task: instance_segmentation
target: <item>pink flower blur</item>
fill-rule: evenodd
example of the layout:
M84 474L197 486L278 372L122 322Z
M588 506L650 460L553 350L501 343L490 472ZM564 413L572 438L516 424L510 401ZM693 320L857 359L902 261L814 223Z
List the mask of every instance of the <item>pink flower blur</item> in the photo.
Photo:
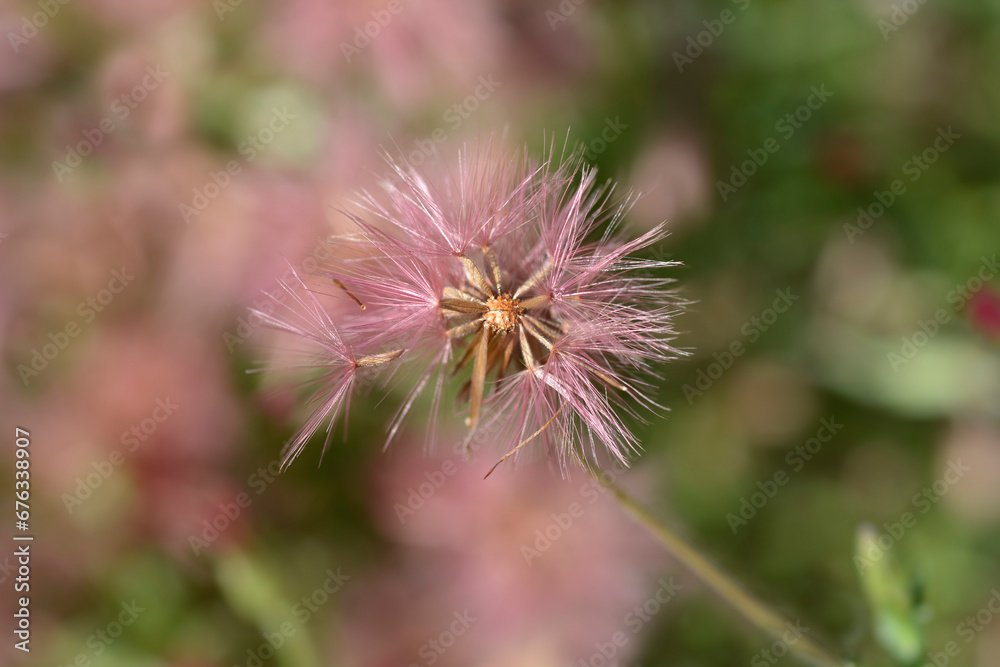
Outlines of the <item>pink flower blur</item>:
M652 617L636 611L660 584L653 582L665 563L662 552L641 528L623 519L619 509L590 479L556 480L542 467L532 467L503 484L484 486L480 480L491 464L490 457L468 462L461 450L462 437L452 432L447 440L458 447L423 458L418 446L398 448L382 459L375 469L371 496L376 518L393 546L392 554L356 582L345 604L343 620L344 662L371 665L406 665L424 660L432 651L426 643L448 629L457 614L476 619L438 659L440 665L471 665L576 664L597 651L596 644L621 631L630 640L615 657L625 665L642 643L633 639ZM655 613L670 614L674 604L657 605ZM650 486L642 477L629 480Z
M969 305L969 316L975 328L985 336L994 340L1000 340L1000 293L987 286L973 295Z

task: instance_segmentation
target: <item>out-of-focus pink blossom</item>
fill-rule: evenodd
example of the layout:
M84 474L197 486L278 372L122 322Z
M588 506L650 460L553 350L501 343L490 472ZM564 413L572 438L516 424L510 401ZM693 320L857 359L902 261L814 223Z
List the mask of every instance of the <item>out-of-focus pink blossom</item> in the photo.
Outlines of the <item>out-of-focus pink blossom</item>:
M52 45L48 35L40 32L34 22L32 13L22 10L23 6L16 3L3 3L0 7L0 32L4 37L4 47L0 49L0 94L23 89L35 85L48 74L55 61ZM5 126L13 122L12 113L14 105L9 108L0 107L0 120Z
M690 217L702 215L708 211L712 192L710 174L704 149L695 137L680 134L659 138L637 159L629 182L642 194L632 211L637 223L650 227L669 219L673 228L684 224Z
M180 14L199 7L215 20L216 12L212 10L212 3L206 0L146 0L142 2L130 2L126 0L80 0L81 7L87 12L108 25L137 29L151 29Z
M968 313L974 327L982 334L994 340L1000 340L1000 293L987 286L974 294L969 302Z
M555 665L586 661L617 631L629 638L616 656L624 665L641 647L640 631L655 614L671 612L671 603L659 604L651 617L636 613L656 587L663 558L652 539L628 520L590 477L556 481L544 466L528 466L505 484L484 486L481 481L492 461L489 457L470 462L460 453L462 437L454 434L455 450L423 458L418 446L399 448L382 458L375 470L374 509L383 531L395 546L393 554L353 586L346 603L342 632L350 662L369 665L403 665L420 662L432 648L427 644L449 629L456 612L476 619L438 658L441 665L525 665L529 655L547 655Z
M950 510L967 522L993 527L1000 518L1000 487L995 483L1000 476L1000 429L997 424L988 420L967 420L954 424L944 441L938 466L943 473L951 463L956 462L966 467L960 480L948 494L945 499Z
M265 24L266 42L274 59L303 78L320 82L364 76L375 81L382 92L400 108L413 108L437 94L466 95L475 89L481 76L497 76L507 91L543 83L550 89L588 71L595 60L580 27L582 16L590 11L586 6L575 7L572 21L542 5L521 0L471 0L459 3L448 0L402 0L396 4L383 0L345 0L334 3L317 0L294 0L272 4ZM553 25L549 16L554 13L561 19Z

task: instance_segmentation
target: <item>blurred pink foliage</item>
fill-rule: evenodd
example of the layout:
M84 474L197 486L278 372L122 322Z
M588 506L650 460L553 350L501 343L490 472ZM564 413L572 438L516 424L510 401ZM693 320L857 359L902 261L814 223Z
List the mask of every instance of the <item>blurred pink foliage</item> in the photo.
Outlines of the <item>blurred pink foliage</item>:
M1000 293L988 286L973 294L969 304L969 316L975 328L983 335L993 340L1000 341Z
M441 665L569 664L596 651L595 645L621 629L630 639L635 635L624 620L636 605L641 605L655 587L664 562L662 552L640 528L631 523L585 472L564 481L554 469L535 463L504 470L484 481L495 455L487 444L470 463L461 453L441 451L430 457L421 456L418 442L395 447L373 468L372 509L385 535L395 546L394 552L353 588L353 596L346 602L343 632L348 658L359 665L396 665L420 662L419 650L450 627L454 613L467 611L477 620L441 659ZM638 648L639 642L630 642L617 657L626 662ZM631 480L646 488L651 480L641 476Z

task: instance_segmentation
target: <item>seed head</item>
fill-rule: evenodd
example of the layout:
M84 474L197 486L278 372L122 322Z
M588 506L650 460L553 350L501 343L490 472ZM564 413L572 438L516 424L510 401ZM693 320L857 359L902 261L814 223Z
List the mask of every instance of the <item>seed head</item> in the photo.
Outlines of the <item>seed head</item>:
M468 406L469 445L478 438L500 443L507 452L501 461L531 444L555 456L564 470L568 461L596 457L599 445L624 463L639 444L620 416L659 409L652 396L658 377L654 366L681 354L669 344L675 335L672 321L681 304L661 270L676 264L634 255L664 238L662 225L629 242L621 236L620 225L631 200L612 205L610 184L595 185L596 171L583 165L579 152L558 164L549 158L536 166L524 155L505 157L491 146L475 154L461 153L457 172L436 180L390 161L392 176L384 184L385 198L362 192L359 210L349 214L357 232L332 239L328 277L350 303L335 322L314 298L300 297L294 303L309 316L267 317L271 324L325 345L326 380L319 385L319 410L287 447L289 459L298 453L323 419L337 416L359 373L378 372L397 364L409 364L417 370L415 383L387 429L390 441L423 393L431 394L427 437L433 442L447 376L468 375L457 394Z

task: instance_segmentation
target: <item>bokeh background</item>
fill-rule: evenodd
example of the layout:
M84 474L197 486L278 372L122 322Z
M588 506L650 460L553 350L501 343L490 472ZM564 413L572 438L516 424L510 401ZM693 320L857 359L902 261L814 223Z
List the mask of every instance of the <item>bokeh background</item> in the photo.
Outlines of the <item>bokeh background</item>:
M825 644L868 665L943 664L995 667L1000 661L1000 267L1000 5L986 0L711 1L489 0L144 0L0 1L0 318L4 492L13 495L15 425L32 432L32 653L25 657L5 631L0 663L51 665L512 666L773 664L783 652L680 570L580 472L566 481L539 459L481 478L497 454L486 442L469 462L458 450L460 420L426 453L420 421L385 453L383 430L399 394L357 396L345 440L338 436L321 462L318 443L278 476L279 451L306 413L301 398L246 370L260 365L274 341L247 313L291 265L315 274L324 236L345 225L338 208L385 173L382 151L413 163L449 162L464 143L498 132L539 156L549 140L582 142L603 176L644 194L629 216L636 233L666 219L673 233L653 254L685 263L671 273L693 305L678 323L689 357L664 367L659 398L672 412L639 429L646 451L620 479L646 506ZM2 550L3 613L9 628L14 602L11 547ZM878 539L858 552L858 528L867 521Z

